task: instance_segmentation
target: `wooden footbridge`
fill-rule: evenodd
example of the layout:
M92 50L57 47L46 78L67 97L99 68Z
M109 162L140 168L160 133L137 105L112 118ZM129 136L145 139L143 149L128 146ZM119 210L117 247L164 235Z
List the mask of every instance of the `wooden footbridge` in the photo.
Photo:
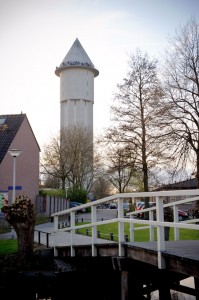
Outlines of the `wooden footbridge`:
M199 219L193 219L179 222L178 217L178 210L181 205L188 205L192 208L199 199L199 190L176 190L174 191L167 191L136 193L125 193L115 195L89 203L81 205L82 207L67 209L63 211L52 214L54 221L54 256L61 258L74 263L81 260L82 265L85 258L99 263L95 264L95 274L103 268L103 275L110 271L107 267L111 265L102 263L109 258L113 271L118 273L120 280L119 299L140 299L143 297L150 299L151 291L159 290L159 299L171 299L170 292L172 290L178 291L194 296L199 300L199 227L198 225ZM150 201L155 201L156 206L142 210L150 215L147 220L135 218L137 211L131 212L124 216L123 204L127 198L134 202L146 198ZM99 243L97 226L103 224L110 224L117 223L118 229L118 242L103 241ZM97 220L97 206L110 202L117 203L117 217L109 220ZM82 225L76 223L76 211L81 208L89 208L91 211L91 219L89 223ZM180 229L198 230L198 240L180 240ZM136 242L134 238L135 230L148 229L150 238L148 242ZM91 232L90 243L85 238L85 243L78 243L77 233L80 228L90 228ZM70 241L63 245L59 245L57 237L60 232L67 232L70 236ZM170 206L173 208L173 222L168 222L164 221L164 209ZM180 284L181 280L189 277L193 277L195 282L195 288L187 287ZM165 228L174 228L174 241L165 241ZM124 224L129 223L129 231L130 239L126 242L124 231ZM68 226L62 228L59 226L60 222L64 217ZM157 232L157 237L155 240L154 235L155 229ZM141 224L141 227L135 227L135 224Z

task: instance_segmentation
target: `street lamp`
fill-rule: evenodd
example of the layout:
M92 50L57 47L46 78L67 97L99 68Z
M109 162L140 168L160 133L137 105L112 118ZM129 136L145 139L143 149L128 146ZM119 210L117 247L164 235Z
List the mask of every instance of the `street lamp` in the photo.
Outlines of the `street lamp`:
M8 151L9 153L13 158L13 188L12 199L12 203L16 202L15 201L15 190L16 186L15 188L16 182L16 157L18 157L21 153L23 151L16 149L12 149Z

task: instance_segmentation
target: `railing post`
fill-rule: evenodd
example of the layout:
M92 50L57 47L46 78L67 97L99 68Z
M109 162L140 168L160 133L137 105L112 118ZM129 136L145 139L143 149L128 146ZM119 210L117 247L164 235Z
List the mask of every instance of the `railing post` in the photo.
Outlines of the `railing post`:
M164 226L157 225L157 241L158 259L158 268L160 269L164 269L165 267L165 261L161 254L162 251L165 250L165 239ZM156 196L156 200L157 214L156 212L157 217L157 221L162 222L164 221L163 200L162 196L161 198Z
M97 226L92 226L92 256L97 256L97 249L96 245L97 235ZM91 223L93 223L97 221L97 211L96 207L97 209L96 205L93 205L91 208Z
M56 245L57 245L56 234L57 230L58 232L58 216L54 216L54 231L55 229L54 238L54 255L55 257L58 256L58 251Z
M178 223L179 221L178 209L178 205L173 205L173 215L174 219L173 217L175 223ZM174 238L175 240L179 240L179 228L175 227L174 228Z
M134 223L130 223L130 241L133 242L134 242ZM130 219L134 218L132 217L134 216L130 215Z
M71 229L71 233L70 231L71 237L71 257L74 256L75 256L75 247L74 249L75 241L75 229ZM70 226L73 227L75 226L75 213L76 213L75 211L71 211L70 214Z
M118 225L118 242L119 252L119 256L124 256L124 248L122 244L125 242L124 231L124 222L120 222L119 220ZM118 218L124 218L123 200L123 198L119 198L118 203Z
M154 226L152 225L150 225L150 240L151 242L154 241ZM149 211L149 220L152 221L154 220L154 216L153 211Z
M55 216L54 219L54 229L57 230L58 230L58 216Z

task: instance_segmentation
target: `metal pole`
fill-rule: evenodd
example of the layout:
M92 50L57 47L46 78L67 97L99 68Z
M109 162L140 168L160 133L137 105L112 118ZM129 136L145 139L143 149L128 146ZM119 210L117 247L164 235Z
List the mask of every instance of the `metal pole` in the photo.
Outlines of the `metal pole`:
M10 149L12 150L8 150L9 154L13 157L13 186L12 201L12 205L15 201L15 197L16 185L16 157L18 157L21 153L23 151L16 149Z
M15 192L16 178L16 156L13 156L13 188L12 199L12 203L16 202L15 201Z

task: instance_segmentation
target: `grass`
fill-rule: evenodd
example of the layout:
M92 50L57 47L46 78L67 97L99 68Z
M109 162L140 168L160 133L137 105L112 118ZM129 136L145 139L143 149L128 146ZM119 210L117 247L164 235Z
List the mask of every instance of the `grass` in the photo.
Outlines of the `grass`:
M17 240L15 239L6 239L4 240L0 240L0 254L4 253L11 254L16 253L17 251Z
M5 254L13 254L17 253L18 250L17 239L3 239L5 240L0 240L0 255ZM35 243L34 246L34 250L45 248L45 245L40 245L37 243Z
M15 239L5 239L1 240L0 238L0 255L3 254L12 254L17 252L18 248L17 244L17 240ZM3 233L10 232L11 228L7 221L6 222L3 218L0 223L0 233ZM44 216L40 215L38 215L36 216L35 225L37 225L42 224L48 222L49 222L49 217Z
M101 232L100 233L100 238L105 239L110 239L110 233L112 233L114 238L114 242L118 240L118 225L115 223L111 223L109 224L101 225L97 226L97 231ZM179 232L179 236L180 240L199 240L199 230L184 229L180 229ZM134 234L134 238L135 242L139 242L144 241L142 242L148 241L150 240L149 229L143 229L141 230L135 230ZM91 227L90 227L82 229L78 229L78 233L86 235L86 230L88 230L88 235L91 236ZM130 228L129 224L125 223L124 226L124 235L128 235L128 237L130 237L130 233L129 228ZM174 240L174 229L170 227L170 240ZM155 227L154 234L154 239L157 240L157 231ZM134 226L135 228L142 227L145 225L135 224ZM87 223L83 222L85 223L78 223L78 225L87 224Z

